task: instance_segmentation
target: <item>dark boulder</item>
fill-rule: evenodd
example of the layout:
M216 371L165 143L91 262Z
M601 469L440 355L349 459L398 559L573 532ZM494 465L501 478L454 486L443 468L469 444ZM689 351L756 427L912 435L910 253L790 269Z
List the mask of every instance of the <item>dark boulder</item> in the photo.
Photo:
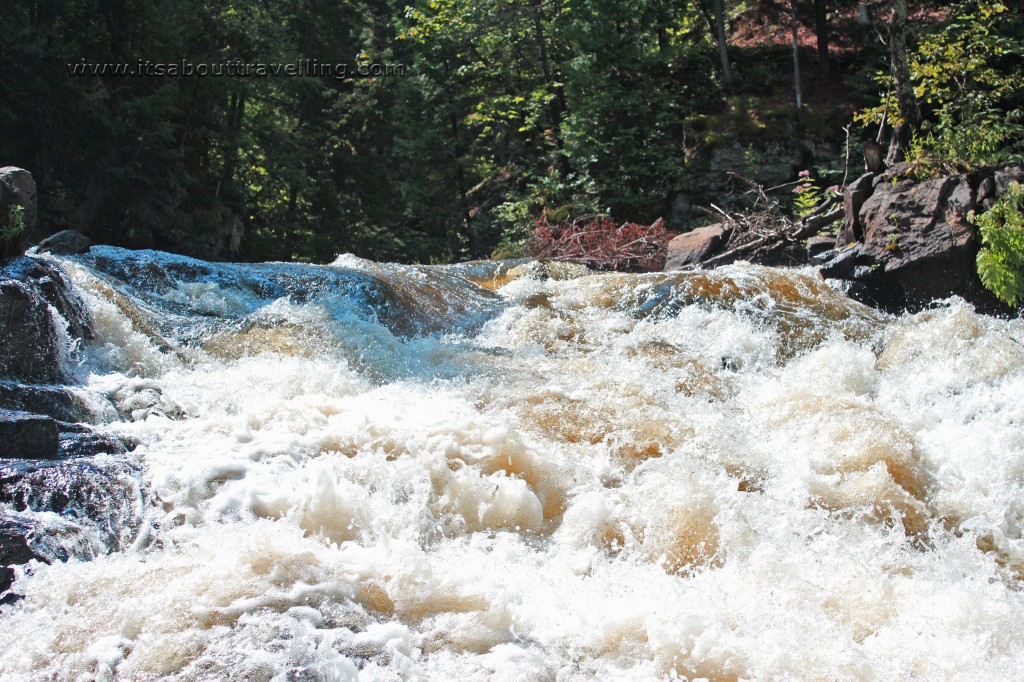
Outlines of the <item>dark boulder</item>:
M6 594L15 578L13 567L19 565L24 564L34 559L40 560L44 558L32 552L28 540L34 529L30 523L10 518L0 515L0 604L12 603L18 599L17 595Z
M96 429L81 422L91 422L117 420L118 416L114 407L99 395L92 396L101 409L90 407L81 394L85 390L59 386L35 386L0 381L0 458L43 459L65 459L89 457L99 454L123 454L132 449L132 443Z
M90 457L101 454L123 454L134 448L133 444L121 438L105 433L97 431L85 425L65 423L58 424L60 430L59 437L59 457L65 459Z
M25 381L44 383L59 383L64 379L57 328L46 303L31 286L19 281L0 281L0 376Z
M694 267L715 253L729 233L728 227L723 224L714 224L696 229L677 236L670 241L667 248L667 256L664 271L680 270Z
M56 421L48 416L5 410L0 410L0 457L36 459L55 459L59 453L59 429Z
M36 197L36 185L31 173L23 169L11 166L0 168L0 259L23 253L28 243L36 237L37 216Z
M36 252L41 253L50 253L58 255L72 255L85 253L91 248L91 242L86 236L74 230L63 230L43 240L36 248Z
M807 255L811 259L823 259L835 252L835 238L825 235L817 235L807 239L806 246Z
M55 264L26 257L19 257L11 260L0 269L0 379L45 384L63 383L69 379L65 361L71 351L70 343L72 338L87 338L91 337L89 315L84 305L74 294L60 269Z
M134 527L141 512L140 504L139 467L126 458L102 457L51 461L37 460L0 460L0 503L11 511L52 512L68 519L81 522L91 520L104 530L104 534L123 535L121 526Z
M872 193L876 176L876 173L866 173L848 186L844 195L844 224L836 239L836 246L841 247L863 238L863 228L859 216L860 210L865 201Z
M47 415L61 422L90 423L103 423L119 419L116 410L103 396L85 389L63 386L41 385L32 385L0 380L0 409L21 411Z

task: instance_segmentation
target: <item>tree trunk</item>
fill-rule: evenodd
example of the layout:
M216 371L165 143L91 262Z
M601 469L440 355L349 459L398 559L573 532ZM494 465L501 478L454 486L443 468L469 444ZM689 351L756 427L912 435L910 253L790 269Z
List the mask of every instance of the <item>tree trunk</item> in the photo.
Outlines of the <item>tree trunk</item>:
M870 25L871 21L868 7L868 3L863 1L858 3L858 19L860 24L865 25Z
M225 131L226 143L224 154L224 163L215 194L216 198L220 198L222 186L230 188L234 178L238 156L239 148L238 140L244 117L247 98L247 92L233 92L228 107L228 118Z
M798 115L802 109L802 89L799 58L798 23L797 14L797 5L796 0L792 0L791 5L791 19L793 58L794 77L796 105Z
M817 40L817 44L818 60L822 75L828 77L830 73L829 42L828 7L827 0L814 0L814 8L815 28Z
M719 51L724 89L728 91L732 90L732 78L727 46L727 41L725 32L724 11L724 0L714 0L715 28L716 35L719 46Z
M889 28L890 61L897 101L899 117L893 126L893 132L886 160L889 165L903 160L913 134L920 122L920 111L915 97L908 63L906 42L907 0L892 0L893 13Z
M456 104L451 92L451 69L449 57L445 57L444 64L444 72L445 98L448 109L448 120L452 146L452 152L456 175L459 197L459 209L461 214L462 224L461 236L469 239L471 218L469 214L468 186L460 140L458 117L456 111Z
M552 117L552 130L557 157L555 163L563 177L568 174L568 161L563 152L564 146L562 135L562 126L567 108L563 88L555 82L550 64L543 27L542 14L542 5L538 0L534 8L534 28L535 38L541 59L542 72L545 85L553 89L555 95L550 109Z

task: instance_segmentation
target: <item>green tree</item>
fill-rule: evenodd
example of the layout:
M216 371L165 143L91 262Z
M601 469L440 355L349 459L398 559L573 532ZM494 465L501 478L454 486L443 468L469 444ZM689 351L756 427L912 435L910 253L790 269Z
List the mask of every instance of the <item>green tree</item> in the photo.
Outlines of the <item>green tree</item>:
M1024 76L1024 35L1020 12L1012 13L1004 2L988 0L974 0L957 4L953 9L953 18L938 31L923 36L910 61L917 97L927 108L930 130L923 141L926 149L955 163L968 165L1000 161L1019 152L1024 144L1024 128L1021 124L1024 102L1019 86Z

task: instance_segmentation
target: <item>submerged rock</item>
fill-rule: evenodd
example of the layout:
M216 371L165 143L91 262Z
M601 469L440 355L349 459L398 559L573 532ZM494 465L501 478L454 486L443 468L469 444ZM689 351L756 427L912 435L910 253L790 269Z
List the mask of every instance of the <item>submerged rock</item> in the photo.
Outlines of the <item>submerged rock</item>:
M0 517L0 605L14 602L21 597L16 595L6 594L14 579L15 575L13 567L34 560L43 560L30 549L28 539L33 529L30 524L20 523L12 519Z
M58 255L71 255L85 253L91 248L91 241L84 235L74 230L64 230L54 234L40 242L36 249L37 253L50 253Z
M546 260L535 260L515 266L507 272L507 281L523 278L561 280L568 280L586 276L592 273L585 264L573 261L562 261Z
M134 540L140 526L143 506L138 466L126 459L102 456L64 461L0 460L0 603L10 602L18 597L3 594L10 586L14 576L13 567L35 559L49 563L75 558L90 559L122 548Z

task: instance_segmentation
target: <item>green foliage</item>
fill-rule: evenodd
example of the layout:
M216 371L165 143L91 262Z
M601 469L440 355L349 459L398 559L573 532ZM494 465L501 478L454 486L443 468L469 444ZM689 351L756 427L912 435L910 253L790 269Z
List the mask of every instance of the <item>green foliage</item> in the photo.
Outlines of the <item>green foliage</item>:
M974 222L980 229L983 247L977 257L978 274L984 286L991 291L1001 300L1011 306L1017 306L1024 301L1024 187L1014 182L991 209L977 217L971 216Z
M26 226L24 206L14 204L9 209L5 220L0 221L0 243L7 244L12 244L24 231Z
M915 96L932 109L931 130L925 130L924 146L954 163L966 165L999 161L1020 150L1024 140L1019 84L1024 72L1019 66L1024 53L1024 41L1006 30L1011 29L1009 11L1005 3L995 0L976 0L956 6L954 19L936 33L923 37L910 61L915 84Z
M924 117L920 130L915 133L916 159L922 161L930 157L937 162L962 167L996 163L1018 157L1024 150L1024 100L1019 85L1023 77L1024 39L1020 14L999 0L961 0L950 9L951 18L935 30L921 35L909 61L915 94ZM886 104L882 103L859 113L856 118L865 125L880 123ZM878 89L885 93L889 85L889 74L879 71L875 76ZM894 123L895 100L889 102L889 122Z
M805 170L800 172L800 180L794 190L794 213L800 218L806 217L813 213L820 203L823 198L823 192L816 182L811 176L810 171Z
M532 233L533 225L529 201L520 200L518 201L508 201L496 206L493 212L495 220L501 227L501 238L491 256L495 258L516 258L524 255L524 244Z

